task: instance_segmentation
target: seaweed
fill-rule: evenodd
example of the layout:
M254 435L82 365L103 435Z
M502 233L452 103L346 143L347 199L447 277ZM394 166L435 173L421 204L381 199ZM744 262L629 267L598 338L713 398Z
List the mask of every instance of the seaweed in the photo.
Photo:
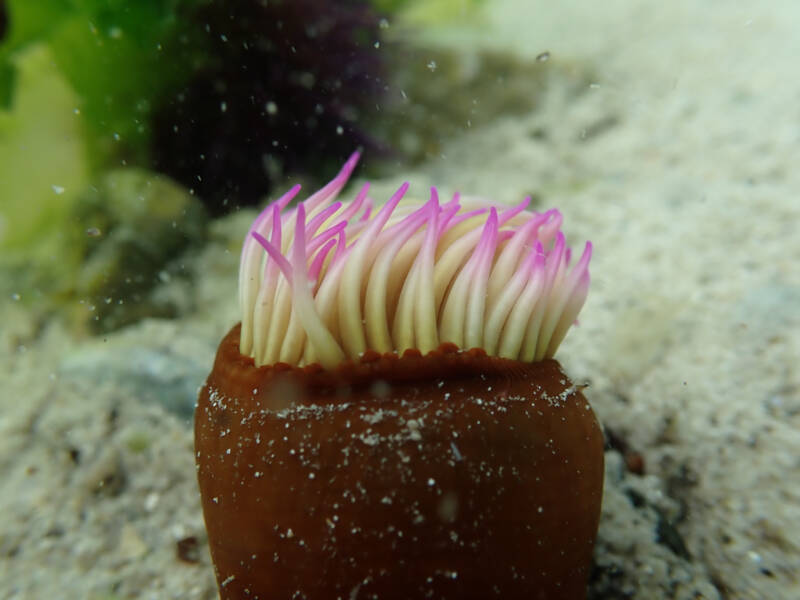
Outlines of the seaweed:
M157 168L194 189L214 213L227 212L235 204L255 204L286 171L309 170L324 178L358 145L377 151L383 145L368 135L361 124L367 115L377 112L383 77L379 38L379 16L368 1L354 0L331 3L320 0L225 1L211 0L187 12L183 18L204 34L203 42L210 60L196 68L187 84L166 99L157 109L152 150Z
M142 0L135 2L112 0L7 0L10 28L0 50L0 107L13 111L16 85L15 57L27 47L42 44L49 48L57 69L77 95L77 112L81 115L90 163L94 170L122 162L146 165L150 132L150 112L157 99L179 85L186 75L188 64L201 59L198 47L191 43L194 34L176 18L176 12L182 5L195 4L200 0ZM165 61L165 52L168 47L173 49Z

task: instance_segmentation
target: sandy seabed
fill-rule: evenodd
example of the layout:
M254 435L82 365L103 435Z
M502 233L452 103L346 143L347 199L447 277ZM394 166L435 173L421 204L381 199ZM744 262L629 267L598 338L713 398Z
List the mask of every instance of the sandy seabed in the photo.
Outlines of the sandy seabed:
M554 3L506 0L490 3L480 43L532 60L546 50L554 64L577 65L591 74L591 84L576 92L573 82L553 78L538 110L471 131L446 146L442 156L412 173L397 173L421 196L431 183L512 203L534 191L541 207L560 207L571 244L593 240L592 290L579 322L560 349L559 358L574 380L590 383L587 394L608 434L606 493L589 598L790 600L800 597L800 239L800 77L800 5L796 2L652 2L625 0ZM250 218L246 214L219 224L193 267L204 273L195 290L197 310L177 321L148 321L104 338L75 341L56 323L38 332L14 301L3 305L0 353L0 597L11 599L74 598L216 598L194 473L191 425L192 396L209 369L218 340L236 320L237 241ZM642 476L626 468L626 459L643 461Z

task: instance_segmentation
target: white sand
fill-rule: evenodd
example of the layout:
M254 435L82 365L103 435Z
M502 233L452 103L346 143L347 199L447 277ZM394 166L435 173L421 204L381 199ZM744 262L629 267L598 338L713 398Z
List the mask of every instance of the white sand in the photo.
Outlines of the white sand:
M471 132L447 145L443 158L406 177L420 195L431 182L512 202L532 190L565 213L567 234L575 246L588 238L594 242L593 287L579 327L569 335L558 356L575 380L591 381L588 395L603 424L644 457L645 477L627 474L616 451L608 452L607 487L592 598L711 598L789 600L800 598L800 273L800 200L800 5L796 2L654 2L615 0L597 3L505 0L492 4L482 43L532 58L547 49L553 63L590 69L595 83L577 95L556 78L540 111ZM67 598L215 598L195 481L189 420L143 399L148 381L163 382L163 374L130 373L125 356L143 354L200 374L209 369L217 341L235 319L236 248L227 254L220 241L197 259L206 279L196 292L200 312L177 322L147 322L103 340L75 342L56 324L38 334L15 303L3 307L0 340L0 597L12 599ZM64 358L106 348L109 362L93 374ZM176 558L176 541L192 536L199 540L198 563Z

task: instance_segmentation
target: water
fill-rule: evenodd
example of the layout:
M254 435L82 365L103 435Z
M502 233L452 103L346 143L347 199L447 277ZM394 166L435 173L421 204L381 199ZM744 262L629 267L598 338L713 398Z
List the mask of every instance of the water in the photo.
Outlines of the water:
M433 184L447 200L455 191L512 205L531 195L533 210L559 209L571 247L594 246L588 302L556 355L573 382L580 385L607 433L604 507L588 598L798 598L800 371L798 236L798 143L796 62L800 13L795 3L604 2L601 10L580 2L506 1L375 2L336 12L334 28L321 1L293 2L280 19L254 3L200 2L81 3L82 7L4 0L0 23L0 511L0 596L6 598L215 598L217 593L195 478L191 411L221 338L240 319L237 280L241 242L260 209L300 181L302 199L329 179L356 148L364 155L344 198L352 199L366 178L377 206L407 180L411 197L425 201ZM460 441L451 445L454 464L470 460Z

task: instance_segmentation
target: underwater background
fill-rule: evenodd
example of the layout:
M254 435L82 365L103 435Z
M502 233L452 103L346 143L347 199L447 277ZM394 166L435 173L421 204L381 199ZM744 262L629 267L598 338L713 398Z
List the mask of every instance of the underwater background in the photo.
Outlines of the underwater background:
M799 4L787 1L703 2L480 0L139 0L0 0L0 599L217 598L195 477L191 419L198 388L209 372L219 340L238 319L237 266L243 237L258 210L298 181L309 191L328 179L355 148L364 151L356 178L373 181L372 197L385 199L405 179L411 182L410 195L424 199L431 185L512 204L531 194L537 211L557 207L564 213L574 246L593 241L592 286L586 307L557 355L573 381L589 384L585 392L605 430L607 442L604 504L588 598L598 599L794 599L800 597L800 175Z

